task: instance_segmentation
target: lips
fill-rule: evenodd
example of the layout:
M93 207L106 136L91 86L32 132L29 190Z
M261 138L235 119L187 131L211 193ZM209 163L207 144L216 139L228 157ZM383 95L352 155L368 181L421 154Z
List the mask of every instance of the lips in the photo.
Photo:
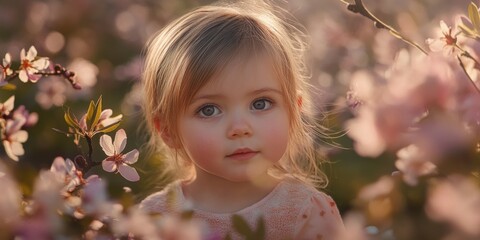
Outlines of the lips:
M227 156L227 157L238 160L247 160L255 156L258 152L259 151L255 151L248 148L241 148L234 151L234 152L228 155Z

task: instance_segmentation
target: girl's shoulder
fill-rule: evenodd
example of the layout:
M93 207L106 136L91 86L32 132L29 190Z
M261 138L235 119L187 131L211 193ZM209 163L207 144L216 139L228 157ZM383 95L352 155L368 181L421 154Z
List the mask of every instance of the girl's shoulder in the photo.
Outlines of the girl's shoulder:
M168 184L163 190L157 192L150 195L140 202L139 208L147 212L152 213L168 213L173 212L177 209L181 208L182 203L180 191L181 183L178 181Z
M306 201L308 199L312 198L325 201L333 201L333 199L327 194L304 182L293 177L287 177L283 179L280 186L282 194L288 196L288 198L293 198L294 201L302 200Z
M293 203L297 206L295 224L295 239L329 239L333 238L333 235L343 230L344 226L339 212L335 202L329 195L299 180L290 178L285 180L282 186L284 189L284 193L290 203L289 204Z

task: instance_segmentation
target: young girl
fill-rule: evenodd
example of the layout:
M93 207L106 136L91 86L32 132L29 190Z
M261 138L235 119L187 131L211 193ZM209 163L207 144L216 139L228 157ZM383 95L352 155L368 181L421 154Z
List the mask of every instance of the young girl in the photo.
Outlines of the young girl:
M144 74L145 114L152 131L154 144L161 147L169 153L167 157L171 171L178 180L161 191L146 198L140 205L144 210L155 213L177 214L188 209L193 210L193 217L205 221L213 232L223 237L229 234L235 240L241 236L233 230L232 214L241 215L254 230L260 217L264 218L266 239L332 239L337 232L343 229L343 224L333 199L314 188L326 186L326 176L317 168L314 145L314 132L303 60L304 45L298 30L275 15L269 5L257 2L249 4L219 5L202 7L186 14L168 25L152 38L147 47Z

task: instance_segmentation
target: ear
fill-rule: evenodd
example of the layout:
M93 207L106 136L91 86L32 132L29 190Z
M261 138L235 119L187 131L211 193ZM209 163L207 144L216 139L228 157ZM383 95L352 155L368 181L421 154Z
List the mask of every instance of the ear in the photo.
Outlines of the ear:
M171 137L171 133L170 132L166 127L162 125L160 120L159 118L155 118L154 122L155 128L157 132L168 147L175 149L179 148L179 144L177 144L175 140Z

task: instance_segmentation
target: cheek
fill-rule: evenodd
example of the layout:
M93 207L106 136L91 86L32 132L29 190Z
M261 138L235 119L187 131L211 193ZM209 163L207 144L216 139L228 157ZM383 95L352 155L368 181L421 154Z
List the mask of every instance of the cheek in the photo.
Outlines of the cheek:
M221 146L221 142L219 141L216 133L214 128L202 126L199 126L199 123L187 121L183 123L180 132L180 136L182 140L185 150L193 162L202 161L202 159L209 159L213 156L217 154L222 150L216 146Z
M262 129L262 135L263 141L268 150L267 153L270 160L276 161L280 159L286 151L289 139L289 125L287 116L284 114L279 114L267 122Z

